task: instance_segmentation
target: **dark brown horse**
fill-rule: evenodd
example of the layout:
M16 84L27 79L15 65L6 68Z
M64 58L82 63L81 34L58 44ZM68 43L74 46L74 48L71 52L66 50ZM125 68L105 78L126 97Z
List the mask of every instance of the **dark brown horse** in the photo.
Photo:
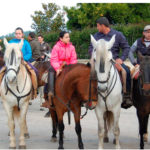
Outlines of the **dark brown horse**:
M63 149L63 134L64 128L63 117L64 113L68 111L68 110L72 111L74 115L75 125L75 130L77 134L78 138L78 145L80 149L84 148L81 135L81 127L80 122L81 110L81 106L84 102L85 103L87 107L95 107L97 102L97 80L94 78L90 78L90 66L89 66L82 64L73 64L75 65L71 65L65 66L62 72L57 78L55 84L55 96L52 101L53 105L54 105L54 109L57 113L52 113L50 114L55 116L53 117L58 120L59 140L59 149ZM55 120L55 123L53 127L56 129L58 127L54 126L57 125L57 120ZM51 97L49 97L49 100L51 104ZM52 130L55 132L55 137L56 135L56 131L58 130Z
M139 125L140 143L140 148L143 149L144 147L144 138L145 134L147 137L147 130L148 120L150 112L150 56L142 56L139 52L138 56L140 60L140 73L138 79L136 80L133 79L133 88L132 95L134 106L136 107L138 120L139 121Z

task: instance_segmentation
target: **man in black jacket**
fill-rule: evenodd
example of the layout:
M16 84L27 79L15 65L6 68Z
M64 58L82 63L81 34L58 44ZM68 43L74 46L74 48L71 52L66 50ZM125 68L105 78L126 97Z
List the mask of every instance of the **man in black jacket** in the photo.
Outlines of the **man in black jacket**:
M130 71L128 67L123 63L128 56L130 50L130 46L129 46L127 41L123 34L122 33L111 28L108 20L106 17L102 17L97 20L97 28L99 32L98 31L95 35L94 33L94 37L96 40L103 39L107 41L108 41L113 37L111 36L116 35L115 38L115 42L111 49L112 55L113 55L113 59L124 68L127 74L126 83L126 92L123 93L123 100L122 107L125 108L130 108L128 107L132 106L132 102L130 97L131 85L131 80ZM93 48L92 44L90 44L89 49L89 54L92 55ZM122 54L121 56L119 55L120 51L121 48L122 50Z

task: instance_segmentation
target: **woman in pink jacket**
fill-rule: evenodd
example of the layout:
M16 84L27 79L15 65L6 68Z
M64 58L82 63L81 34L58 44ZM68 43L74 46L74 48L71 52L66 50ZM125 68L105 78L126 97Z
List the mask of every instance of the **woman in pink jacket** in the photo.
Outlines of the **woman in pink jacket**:
M77 63L77 55L75 49L75 48L70 42L70 37L68 32L64 31L60 32L59 36L59 40L57 42L54 46L51 53L51 58L50 63L51 65L48 77L48 88L49 94L50 96L54 96L54 84L55 72L57 77L58 76L62 70L62 65L63 65L67 64L65 65L73 64Z

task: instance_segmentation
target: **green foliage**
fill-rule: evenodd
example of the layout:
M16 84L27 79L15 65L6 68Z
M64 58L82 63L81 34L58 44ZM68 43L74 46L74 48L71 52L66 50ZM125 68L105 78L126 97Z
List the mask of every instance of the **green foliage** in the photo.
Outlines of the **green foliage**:
M76 29L83 29L86 27L92 27L96 26L96 21L99 17L103 16L107 17L111 24L122 24L135 23L139 23L145 21L150 21L150 4L146 3L148 4L128 3L130 4L126 3L80 3L82 4L77 4L77 7L71 7L70 9L66 7L64 7L65 12L66 11L68 19L69 19L67 23L67 28L71 30Z
M89 58L88 50L90 43L90 34L94 35L97 31L98 32L96 28L84 28L84 29L80 31L78 30L73 30L70 34L71 41L74 46L75 46L78 57L79 58ZM148 23L144 23L142 24L138 24L120 25L121 24L112 26L112 28L122 32L127 39L129 43L130 47L133 44L136 39L141 37L142 35L143 30L144 26ZM50 44L52 48L58 39L59 32L52 32L54 33L49 33L44 35L44 38L46 42L50 43Z
M64 12L60 11L60 7L55 4L56 3L52 3L44 4L43 2L42 7L43 11L39 10L40 11L35 11L33 16L32 14L31 16L33 20L33 23L31 27L38 33L44 33L52 31L60 31L60 30L65 28L64 19Z

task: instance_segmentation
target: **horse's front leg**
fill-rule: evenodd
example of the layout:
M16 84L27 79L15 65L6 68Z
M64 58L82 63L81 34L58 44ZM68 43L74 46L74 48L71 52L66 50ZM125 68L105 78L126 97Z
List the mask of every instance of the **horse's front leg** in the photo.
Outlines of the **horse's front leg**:
M25 118L24 122L25 126L25 130L24 137L27 139L31 138L30 137L28 130L26 119L26 115Z
M64 132L63 134L64 130L64 128L63 117L64 113L61 107L57 108L56 109L56 110L58 118L58 123L59 137L59 145L58 149L64 149L63 144L63 136Z
M20 130L19 145L19 149L25 149L26 147L25 140L25 136L24 136L26 128L26 116L29 103L29 101L27 101L23 103L21 107L20 105L20 115L19 120Z
M115 145L116 143L116 149L120 149L119 134L120 136L119 122L120 112L120 108L117 109L116 108L114 112L113 110L114 123L113 128L113 132L115 137L114 142Z
M8 118L8 123L10 134L10 141L9 148L11 149L15 149L16 147L15 130L14 132L15 126L15 125L13 113L13 108L9 106L7 102L3 102L3 105L7 114Z
M78 145L79 149L84 149L84 145L83 144L81 135L82 129L80 123L81 108L81 106L80 105L73 110L74 114L75 124L75 130L78 137Z
M139 123L139 127L140 139L140 148L143 149L144 149L144 137L143 139L144 131L146 129L144 129L146 121L144 120L146 120L144 115L139 112L138 111L137 109L137 114Z
M100 111L100 109L98 105L97 106L95 109L95 112L97 117L98 123L98 130L99 142L98 149L103 149L104 145L103 147L104 137L104 120L103 115L104 117L104 112L102 111Z
M106 117L104 117L104 130L105 128L104 137L104 142L107 143L109 142L108 134L108 130L107 126Z

